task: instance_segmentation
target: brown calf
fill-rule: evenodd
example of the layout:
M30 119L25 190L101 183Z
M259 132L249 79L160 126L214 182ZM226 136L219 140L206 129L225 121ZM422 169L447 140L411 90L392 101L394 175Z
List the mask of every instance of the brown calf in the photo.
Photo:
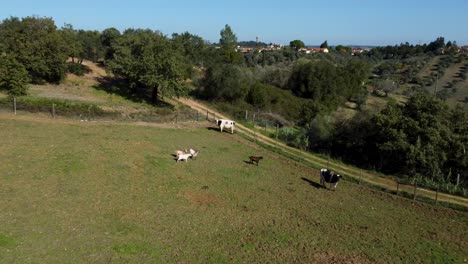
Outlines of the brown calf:
M253 164L255 161L256 163L257 167L259 162L259 161L264 158L260 156L261 157L250 156L249 159L250 159L250 163Z

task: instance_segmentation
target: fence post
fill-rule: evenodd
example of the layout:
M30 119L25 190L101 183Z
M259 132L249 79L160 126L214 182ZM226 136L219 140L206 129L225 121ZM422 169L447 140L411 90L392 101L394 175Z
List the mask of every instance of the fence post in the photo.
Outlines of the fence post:
M362 174L362 169L360 169L360 172L358 184L361 184Z
M216 114L214 112L213 115L214 120L216 120Z
M198 123L199 119L199 113L197 110L196 114L197 112L196 116L196 120Z
M55 117L55 105L53 102L52 107L52 115L54 119Z
M277 141L278 139L278 134L279 126L280 125L276 124L276 137L275 135L276 139Z
M248 110L245 110L245 119L247 122L248 116Z
M400 184L398 180L396 181L397 183L397 192L396 194L398 197L399 193L399 186Z
M435 203L437 206L438 204L438 199L439 185L438 185L436 190Z
M206 120L209 120L208 111L207 109L206 116Z
M417 184L415 180L414 185L413 200L416 200L416 196Z
M328 170L329 168L329 164L330 156L328 156L327 159L327 165L326 169Z
M88 108L88 121L91 121L91 112L92 106L91 104Z
M16 97L13 97L14 101L14 113L16 116Z
M178 113L176 113L175 120L176 125L178 122Z

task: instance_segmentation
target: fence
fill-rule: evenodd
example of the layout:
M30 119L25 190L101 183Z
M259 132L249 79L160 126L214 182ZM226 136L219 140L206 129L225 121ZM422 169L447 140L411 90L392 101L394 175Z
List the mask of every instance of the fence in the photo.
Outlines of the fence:
M436 205L440 205L441 201L440 200L439 193L447 193L443 191L442 185L438 185L434 188L419 185L416 180L411 183L406 181L396 180L394 181L395 185L395 189L390 186L387 188L374 185L362 181L362 169L358 178L354 182L360 185L363 184L369 187L382 191L414 200L428 203L432 203ZM448 203L443 202L445 207L450 207L456 209L460 209L465 211L468 209L461 206L456 205L458 204ZM463 188L463 196L461 197L466 197L466 190L467 189ZM426 191L432 191L432 196ZM419 193L424 192L424 195Z
M72 101L23 97L5 97L0 99L0 109L4 111L12 112L16 115L22 112L39 113L45 114L52 118L64 117L83 121L100 120L116 120L120 121L129 120L161 123L195 122L204 120L202 114L190 108L185 108L175 111L166 108L160 109L132 109L124 111L119 110L115 110L111 107L100 107L94 104Z

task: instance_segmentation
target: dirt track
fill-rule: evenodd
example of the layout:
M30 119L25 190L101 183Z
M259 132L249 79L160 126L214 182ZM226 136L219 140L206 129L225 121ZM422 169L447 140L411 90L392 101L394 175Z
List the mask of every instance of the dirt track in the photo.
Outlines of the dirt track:
M361 178L361 181L393 191L397 191L397 183L393 179L381 177L375 174L348 166L331 160L327 160L307 152L293 148L281 142L278 142L260 133L254 131L240 124L236 124L236 131L253 138L265 144L279 148L286 153L303 159L319 167L326 167L339 172L343 175L357 179ZM206 113L206 111L213 113L220 118L231 119L227 117L199 102L185 98L179 98L178 101L185 104L202 113ZM439 201L456 204L468 207L468 199L463 197L440 193L439 192L438 197ZM418 187L417 192L417 196L423 196L428 198L435 199L436 192ZM413 186L399 184L399 191L410 193L413 193Z

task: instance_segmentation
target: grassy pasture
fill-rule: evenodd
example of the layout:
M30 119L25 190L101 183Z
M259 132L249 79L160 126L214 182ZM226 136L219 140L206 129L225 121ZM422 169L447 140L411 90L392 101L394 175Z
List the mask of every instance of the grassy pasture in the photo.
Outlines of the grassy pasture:
M75 263L79 262L102 263L163 263L172 262L195 263L315 262L324 263L412 263L416 262L447 263L466 263L468 256L468 214L420 203L368 189L345 181L340 183L335 193L318 187L319 179L316 171L273 154L237 136L201 127L179 129L96 123L60 123L25 121L0 118L0 263ZM191 148L202 149L198 159L176 164L171 155L176 149ZM261 155L265 158L258 167L245 162L250 155Z

